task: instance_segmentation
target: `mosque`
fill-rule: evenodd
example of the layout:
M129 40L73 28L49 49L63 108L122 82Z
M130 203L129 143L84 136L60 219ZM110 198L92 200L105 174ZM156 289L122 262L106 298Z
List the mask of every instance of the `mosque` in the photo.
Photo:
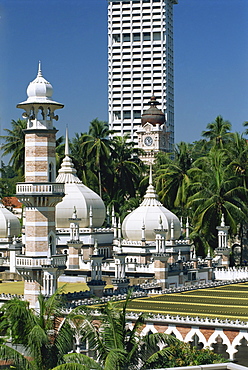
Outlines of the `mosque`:
M164 127L165 119L156 106L158 101L153 97L150 102L152 106L143 114L139 131L143 141L148 147L144 160L150 164L149 183L144 198L139 207L127 215L122 224L115 214L114 209L107 211L100 196L84 185L78 177L70 156L68 132L66 132L65 155L56 178L55 160L56 130L52 122L59 120L55 111L63 108L63 104L52 100L53 87L44 77L39 64L37 77L27 86L27 99L16 106L24 111L23 115L27 120L27 126L25 130L25 181L17 184L16 196L25 207L22 229L18 217L0 203L0 269L3 280L24 280L24 299L29 301L30 307L37 308L37 301L40 291L48 297L56 291L58 280L86 282L89 288L89 295L99 297L107 294L121 294L127 291L129 286L141 288L146 295L185 291L202 287L212 287L216 284L222 285L224 280L248 279L248 268L237 270L228 267L230 249L228 242L228 228L223 217L218 230L218 245L213 258L209 252L205 260L199 257L189 236L189 219L185 224L159 202L153 183L152 174L152 165L158 145L166 139ZM218 317L213 319L197 317L197 304L193 310L195 317L169 314L162 315L152 311L152 316L146 321L143 331L164 332L171 334L186 342L199 341L202 345L223 350L227 358L234 359L247 348L248 338L247 322L225 319ZM135 320L135 313L130 313L130 326ZM107 283L111 288L105 289Z
M55 111L63 108L63 104L57 102L52 99L53 90L52 85L43 77L40 62L37 76L27 87L27 99L16 106L24 111L23 117L27 119L27 127L25 131L25 182L17 184L16 196L25 207L24 225L22 239L18 238L21 232L20 222L15 215L1 205L0 210L0 236L1 270L8 272L13 280L19 274L25 282L24 296L34 308L37 303L37 297L41 289L44 294L49 295L55 291L59 277L64 281L82 281L88 284L92 295L102 296L106 283L113 285L113 290L123 292L131 285L142 285L152 286L158 290L213 281L213 262L210 254L204 259L197 257L194 246L189 238L189 222L187 218L185 225L178 217L163 206L159 201L152 182L152 166L150 166L149 185L143 200L139 207L127 215L122 224L115 215L114 209L107 211L101 198L81 182L76 173L69 151L68 131L66 132L65 155L56 179L55 157L56 129L53 124L59 119ZM152 97L150 103L150 108L143 114L139 135L149 135L154 143L165 142L165 115L155 106L159 103ZM228 228L222 219L222 224L219 228L219 246L216 263L224 265L228 258L227 238ZM145 137L140 141L149 144L147 159L152 157L151 144Z

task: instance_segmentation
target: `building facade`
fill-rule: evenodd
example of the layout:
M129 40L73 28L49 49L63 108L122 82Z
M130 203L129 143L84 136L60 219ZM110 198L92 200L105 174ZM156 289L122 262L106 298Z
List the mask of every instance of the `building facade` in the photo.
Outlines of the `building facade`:
M108 0L108 89L109 119L110 129L115 130L115 135L122 136L128 133L133 141L138 142L136 130L140 124L141 114L147 107L147 103L153 93L161 103L161 109L165 112L168 132L169 132L169 151L174 143L174 103L173 60L173 5L178 3L178 0L142 0L118 1Z

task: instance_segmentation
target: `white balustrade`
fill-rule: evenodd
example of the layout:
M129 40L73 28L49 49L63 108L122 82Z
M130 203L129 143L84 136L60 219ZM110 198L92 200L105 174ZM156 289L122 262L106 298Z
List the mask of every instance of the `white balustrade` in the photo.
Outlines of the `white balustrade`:
M48 194L63 193L64 191L64 184L58 183L20 183L22 184L17 184L17 194Z

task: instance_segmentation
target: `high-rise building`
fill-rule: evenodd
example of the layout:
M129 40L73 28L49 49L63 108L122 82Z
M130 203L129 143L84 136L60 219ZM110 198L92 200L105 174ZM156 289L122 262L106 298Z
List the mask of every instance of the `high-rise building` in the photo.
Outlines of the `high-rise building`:
M174 94L173 61L173 5L178 3L178 0L108 0L108 77L109 119L110 129L115 130L115 135L122 135L129 134L137 144L136 128L140 125L142 112L147 108L150 97L154 94L161 104L160 109L165 112L167 130L170 134L169 139L169 150L174 142Z

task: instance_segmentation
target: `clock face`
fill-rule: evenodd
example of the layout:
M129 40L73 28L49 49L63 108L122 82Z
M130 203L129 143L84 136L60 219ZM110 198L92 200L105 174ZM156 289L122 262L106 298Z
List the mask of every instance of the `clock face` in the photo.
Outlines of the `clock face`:
M152 145L153 141L152 137L148 136L147 136L144 141L145 145L150 146Z

